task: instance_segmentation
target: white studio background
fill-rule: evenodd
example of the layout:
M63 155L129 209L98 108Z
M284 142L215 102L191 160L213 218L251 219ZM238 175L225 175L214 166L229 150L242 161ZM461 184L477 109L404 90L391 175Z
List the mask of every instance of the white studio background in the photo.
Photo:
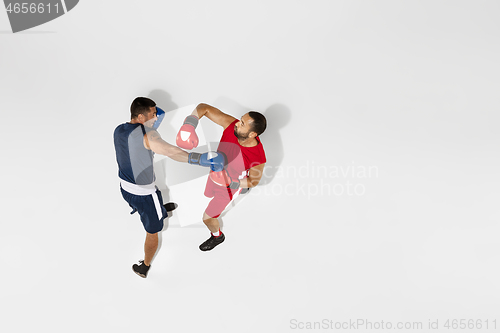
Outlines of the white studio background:
M375 322L422 322L424 333L430 320L469 319L500 322L499 215L499 146L500 2L494 1L108 1L82 0L69 14L30 30L12 35L5 11L0 10L0 109L4 118L0 133L2 186L0 237L1 271L1 325L11 332L135 332L145 329L163 332L297 332L309 322L363 320ZM120 196L112 136L115 127L129 119L129 105L136 96L150 96L162 107L173 109L205 101L238 118L252 108L267 115L270 126L262 136L270 172L261 185L223 219L227 242L207 254L197 248L209 235L201 222L194 228L168 228L148 279L140 279L129 267L143 255L144 232L137 215L129 215L129 207ZM357 331L373 331L362 326Z

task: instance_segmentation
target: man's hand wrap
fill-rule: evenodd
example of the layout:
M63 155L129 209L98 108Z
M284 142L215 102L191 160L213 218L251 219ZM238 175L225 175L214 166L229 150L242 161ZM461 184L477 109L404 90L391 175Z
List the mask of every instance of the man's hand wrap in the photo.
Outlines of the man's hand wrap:
M226 164L226 159L225 155L217 152L208 152L202 154L193 152L188 154L188 163L202 166L206 167L210 167L212 171L218 172L223 171Z

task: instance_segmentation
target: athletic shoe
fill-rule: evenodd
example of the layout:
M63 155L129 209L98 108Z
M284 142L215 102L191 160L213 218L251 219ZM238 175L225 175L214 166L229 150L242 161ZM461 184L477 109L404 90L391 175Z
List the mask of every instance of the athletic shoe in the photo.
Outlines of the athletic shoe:
M152 265L148 266L144 264L144 260L141 260L139 261L140 265L134 264L132 267L134 272L138 275L144 278L146 278L149 270L151 266Z
M211 237L199 246L200 250L203 251L207 251L211 250L216 246L223 242L225 239L224 233L220 232L220 236L218 237L211 235Z
M167 211L168 212L175 210L178 206L176 203L170 202L168 203L167 203L163 205Z

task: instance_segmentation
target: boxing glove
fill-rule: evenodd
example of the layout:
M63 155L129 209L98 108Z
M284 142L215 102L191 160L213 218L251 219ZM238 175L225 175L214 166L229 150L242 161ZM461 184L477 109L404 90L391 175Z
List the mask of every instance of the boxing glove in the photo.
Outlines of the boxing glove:
M198 138L195 129L197 127L199 120L196 116L190 114L185 120L177 135L176 139L176 143L178 147L185 149L190 150L198 146L199 139Z
M156 129L160 126L161 122L162 122L165 115L165 113L161 108L157 107L156 106L157 114L157 119L153 125L153 128Z
M212 171L218 172L223 171L226 164L226 159L225 155L217 152L209 152L201 154L193 152L188 154L188 163L191 164L198 165L206 167L210 167Z
M230 177L226 170L225 169L217 172L215 171L211 171L209 176L213 182L220 186L223 186L232 189L238 189L240 185L240 183L238 179L234 180Z

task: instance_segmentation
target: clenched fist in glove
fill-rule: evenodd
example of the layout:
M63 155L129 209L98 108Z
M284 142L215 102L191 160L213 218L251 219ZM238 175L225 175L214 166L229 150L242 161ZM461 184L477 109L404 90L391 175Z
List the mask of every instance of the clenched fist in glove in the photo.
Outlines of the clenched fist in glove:
M190 114L185 120L177 135L176 139L176 143L178 147L185 149L190 150L198 146L199 139L198 138L195 129L197 127L199 120L196 116Z

